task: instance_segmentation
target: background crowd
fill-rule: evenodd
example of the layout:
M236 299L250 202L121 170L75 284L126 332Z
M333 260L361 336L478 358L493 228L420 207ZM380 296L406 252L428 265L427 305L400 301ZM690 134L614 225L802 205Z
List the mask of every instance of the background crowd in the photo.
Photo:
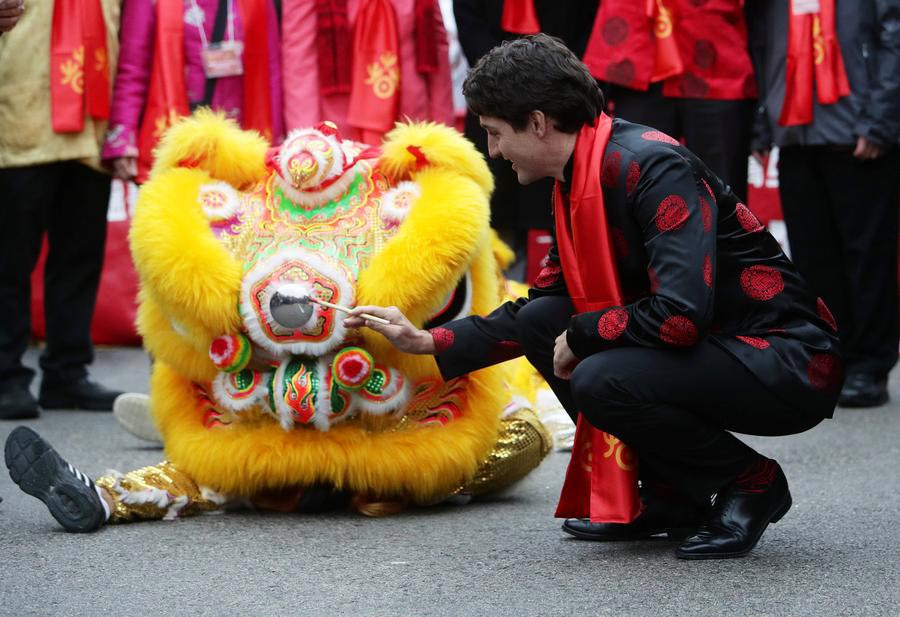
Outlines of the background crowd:
M560 38L584 61L603 88L610 113L680 139L746 200L748 156L764 159L775 145L780 148L780 195L794 262L837 318L848 367L842 405L873 406L887 401L886 377L898 358L897 241L900 177L900 0L473 0L0 0L0 264L0 419L35 417L40 407L109 409L116 394L90 379L86 368L93 356L89 330L102 265L110 176L141 182L151 169L153 147L166 127L198 106L210 106L277 143L291 130L327 120L336 123L343 137L374 143L400 118L455 124L487 155L486 138L475 117L466 114L459 92L466 68L501 41L542 31ZM490 160L497 184L492 204L493 225L523 258L528 230L552 229L549 180L521 187L506 161ZM30 277L46 235L49 248L45 274L46 347L39 359L43 377L38 401L29 392L33 371L21 363L29 338Z

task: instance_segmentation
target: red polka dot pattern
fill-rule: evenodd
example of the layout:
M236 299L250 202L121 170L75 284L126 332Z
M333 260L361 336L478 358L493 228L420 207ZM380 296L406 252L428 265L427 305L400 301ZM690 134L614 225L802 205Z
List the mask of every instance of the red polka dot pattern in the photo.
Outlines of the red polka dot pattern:
M548 287L558 282L561 274L561 266L554 263L543 267L536 278L534 283L535 287L542 288Z
M740 278L741 287L746 295L755 300L762 301L766 301L770 300L779 294L784 290L784 282L781 273L774 268L768 266L756 265L744 269L741 273Z
M631 194L636 187L640 179L641 172L640 167L636 161L632 161L629 166L626 179L626 193Z
M445 351L454 344L455 336L454 331L444 328L437 327L439 328L434 328L429 331L433 338L437 355Z
M830 354L813 354L810 359L807 369L807 374L810 384L815 388L819 390L831 391L835 389L840 380L841 370L840 365L837 358Z
M703 276L704 282L707 286L711 288L713 283L713 271L712 266L711 259L709 255L704 257L703 272Z
M821 297L817 298L817 313L820 318L827 323L832 330L836 332L838 328L835 320L831 312Z
M661 232L667 232L676 230L683 226L689 216L689 211L686 203L684 199L677 195L670 195L664 198L658 207L656 215L656 227Z
M627 311L623 308L613 308L602 315L598 321L598 332L601 338L611 341L620 337L625 330L629 319Z
M689 318L682 316L673 316L666 319L662 324L660 328L660 339L666 343L675 346L690 346L696 343L697 339L697 330L695 325Z
M602 165L601 178L601 185L604 187L616 187L618 184L621 166L621 153L616 151L609 154L604 157Z
M643 133L641 137L646 140L651 141L656 141L672 145L680 145L679 141L660 131L652 130Z
M710 232L712 228L712 211L710 206L708 202L702 197L700 197L701 215L703 226L705 232Z
M742 203L738 203L735 210L738 220L742 228L749 233L755 233L763 230L764 226L747 206Z
M771 344L763 338L747 336L736 336L736 338L744 343L753 347L760 350L767 349Z

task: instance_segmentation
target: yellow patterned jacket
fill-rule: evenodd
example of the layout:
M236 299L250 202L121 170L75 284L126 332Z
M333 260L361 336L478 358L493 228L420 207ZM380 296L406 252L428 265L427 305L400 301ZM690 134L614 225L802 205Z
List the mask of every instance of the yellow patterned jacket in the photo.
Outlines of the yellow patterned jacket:
M100 149L106 128L106 122L85 118L84 130L77 134L55 134L51 126L50 60L51 28L54 2L50 0L27 2L25 13L13 30L0 36L0 168L18 167L70 160L80 160L94 168L100 169ZM118 31L120 15L120 0L101 0L107 31L107 47L110 63L110 84L113 80L118 53Z

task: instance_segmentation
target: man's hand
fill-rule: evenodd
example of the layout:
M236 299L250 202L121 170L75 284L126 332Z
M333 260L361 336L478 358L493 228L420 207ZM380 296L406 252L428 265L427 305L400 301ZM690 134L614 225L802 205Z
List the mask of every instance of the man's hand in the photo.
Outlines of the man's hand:
M0 32L8 32L14 27L24 13L25 9L24 0L0 0Z
M566 380L570 379L572 373L579 360L570 349L567 342L567 332L563 331L555 340L553 364L554 368L554 374L561 379Z
M881 156L883 151L881 147L873 143L862 136L859 136L857 142L853 155L860 160L873 160Z
M126 157L113 158L111 164L113 176L120 179L127 181L133 180L137 175L137 159L134 157Z
M359 306L351 310L348 317L343 322L345 326L350 328L367 327L385 336L392 345L400 351L413 354L435 354L436 350L433 337L429 332L417 328L395 307ZM365 313L391 321L390 325L386 325L364 318L361 313Z

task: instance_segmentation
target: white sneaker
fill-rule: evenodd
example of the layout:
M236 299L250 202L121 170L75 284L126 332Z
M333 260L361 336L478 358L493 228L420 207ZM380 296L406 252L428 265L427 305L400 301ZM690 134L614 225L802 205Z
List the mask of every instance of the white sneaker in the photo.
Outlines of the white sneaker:
M124 429L140 439L161 444L162 438L150 414L150 399L148 395L136 393L125 393L116 398L113 405L113 415Z

